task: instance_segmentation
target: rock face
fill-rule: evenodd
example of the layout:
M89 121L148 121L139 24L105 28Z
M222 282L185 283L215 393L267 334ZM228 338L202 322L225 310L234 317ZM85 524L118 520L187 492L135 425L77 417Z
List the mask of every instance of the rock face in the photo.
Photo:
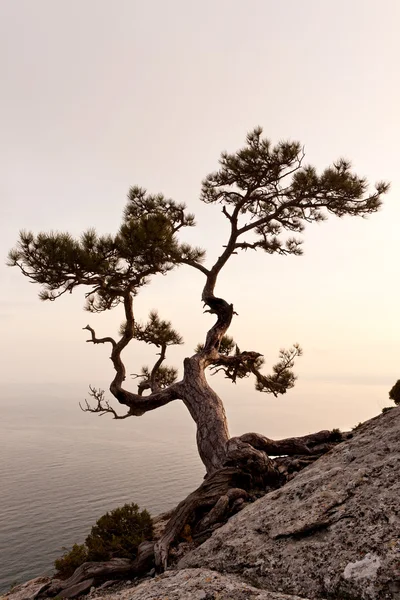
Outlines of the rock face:
M179 571L169 571L151 581L147 581L134 588L130 588L107 596L107 600L239 600L308 600L301 599L297 596L290 596L261 590L247 584L233 576L227 576L205 569L187 569ZM92 596L90 600L95 600L96 596ZM100 600L105 600L103 595Z
M400 406L369 421L356 430L352 439L340 445L300 473L282 488L265 496L236 515L224 526L216 531L210 539L180 561L178 568L200 567L237 575L261 589L299 595L311 598L329 598L353 600L400 600Z
M38 577L22 584L13 587L11 591L0 598L12 598L12 600L33 600L38 597L40 593L44 590L49 587L51 581L50 577Z

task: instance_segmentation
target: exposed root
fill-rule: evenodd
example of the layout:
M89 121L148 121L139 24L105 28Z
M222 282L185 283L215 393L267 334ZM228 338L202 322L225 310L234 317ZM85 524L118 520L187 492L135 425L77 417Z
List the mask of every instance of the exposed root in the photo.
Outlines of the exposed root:
M108 579L125 578L139 575L143 575L151 568L154 561L154 542L145 541L139 546L137 556L135 560L123 558L114 558L108 561L94 562L86 562L76 569L72 576L66 580L62 581L55 579L41 596L51 596L69 597L69 590L73 588L82 582L92 578L95 585L97 585Z
M303 437L274 441L256 433L250 433L229 440L227 446L226 460L223 467L206 478L201 485L177 506L166 526L165 530L155 545L155 555L156 565L159 570L167 569L170 546L178 540L184 528L189 526L192 540L198 544L204 541L232 515L243 507L247 501L251 501L283 485L299 471L313 462L350 434L323 431ZM267 454L278 456L273 461Z
M336 432L322 431L311 435L297 438L274 441L255 433L250 433L228 440L225 462L222 467L205 478L202 484L173 510L155 519L156 542L145 542L140 546L135 560L117 559L101 563L85 563L78 568L69 580L61 582L56 579L42 595L52 596L91 577L99 584L111 576L119 578L141 576L155 564L158 570L166 570L172 545L185 539L185 549L201 544L219 527L248 503L283 485L301 470L316 460L342 440L348 438L352 434L340 434ZM277 458L271 459L269 453Z
M248 484L248 477L244 476L235 467L224 467L205 479L201 485L177 506L166 526L162 536L155 545L155 554L157 569L167 569L169 549L172 543L177 540L186 525L190 526L192 537L215 524L218 518L223 518L239 497L247 498L247 493L242 487ZM218 501L226 496L228 501L222 500L217 508Z

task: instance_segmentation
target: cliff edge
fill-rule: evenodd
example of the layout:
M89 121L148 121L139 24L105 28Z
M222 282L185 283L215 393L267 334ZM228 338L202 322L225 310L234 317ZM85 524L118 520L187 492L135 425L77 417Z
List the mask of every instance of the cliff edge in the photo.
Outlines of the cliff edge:
M283 487L265 496L236 515L207 541L180 561L179 568L195 567L210 568L221 572L238 574L244 580L262 589L315 598L333 598L361 600L400 599L400 525L399 510L400 488L400 406L368 421L355 430L353 438L339 445L300 473Z
M364 423L354 431L352 438L342 443L300 472L280 489L269 493L231 518L228 523L215 531L210 539L184 556L174 568L161 575L114 593L107 590L93 590L89 597L116 600L294 600L299 598L313 600L400 600L400 406ZM6 596L7 600L33 600L51 596L51 582L38 579L16 588ZM91 581L76 591L76 596L91 588Z

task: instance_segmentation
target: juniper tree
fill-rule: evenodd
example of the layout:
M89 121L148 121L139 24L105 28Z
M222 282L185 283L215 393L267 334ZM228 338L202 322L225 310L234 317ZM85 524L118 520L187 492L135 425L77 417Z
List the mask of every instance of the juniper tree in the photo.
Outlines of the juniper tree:
M393 386L389 392L389 398L394 401L395 405L400 405L400 380L397 380L397 381Z
M116 419L138 416L176 400L183 401L197 425L197 447L209 480L215 474L253 460L268 475L274 470L266 454L298 454L306 448L304 440L286 440L274 442L256 434L246 434L240 438L230 439L223 403L204 376L207 369L222 371L232 382L248 376L254 377L257 390L275 396L286 393L295 384L294 359L302 353L298 344L282 352L270 375L262 372L263 358L259 351L242 351L227 333L235 313L232 301L214 293L219 274L233 255L246 250L262 250L267 254L298 255L302 253L302 233L306 224L323 221L330 214L338 216L364 216L377 211L381 204L381 196L388 191L388 184L380 181L370 193L366 179L354 173L348 160L339 159L320 173L312 166L304 164L305 153L300 143L283 141L274 145L262 135L262 128L257 128L247 135L245 146L233 154L222 152L217 171L207 176L202 183L200 200L206 204L218 204L229 225L229 235L216 262L209 264L203 250L178 241L182 228L195 226L194 216L186 211L186 207L160 194L154 195L139 187L131 187L119 231L113 235L98 235L94 229L88 229L77 239L66 233L41 233L21 232L17 246L9 253L9 265L18 267L27 278L41 286L40 299L53 301L81 286L86 289L86 310L98 313L123 305L125 318L118 337L98 337L90 325L86 326L93 344L109 344L115 375L110 385L111 394L125 410L121 415L106 399L104 392L90 388L95 404L86 403L84 410L100 414L109 413ZM144 325L134 318L134 299L153 276L166 273L181 265L198 270L205 277L201 297L207 311L215 316L215 322L195 351L184 360L182 373L164 364L168 347L183 342L180 334L154 310ZM124 385L127 375L121 353L133 339L154 345L160 356L151 369L146 366L138 376L137 392L128 391ZM183 515L179 511L159 549L165 562L169 545L182 523ZM185 514L199 503L189 497Z

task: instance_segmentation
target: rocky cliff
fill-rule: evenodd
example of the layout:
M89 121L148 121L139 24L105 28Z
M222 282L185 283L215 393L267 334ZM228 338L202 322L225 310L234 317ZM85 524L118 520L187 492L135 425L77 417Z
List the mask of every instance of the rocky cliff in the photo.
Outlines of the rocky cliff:
M93 591L92 598L99 596L112 600L293 600L300 598L314 600L400 600L400 406L365 423L356 430L352 438L342 443L298 474L283 487L266 495L231 518L227 524L215 531L210 539L183 557L175 568L159 576L115 593ZM20 586L6 600L33 600L49 589L50 584L36 579L36 592L31 593L28 587Z
M335 598L361 600L400 599L400 406L367 422L355 430L353 438L339 445L312 465L302 471L282 488L265 496L234 517L205 543L180 561L179 568L196 567L208 568L225 573L233 573L261 589L316 598Z

